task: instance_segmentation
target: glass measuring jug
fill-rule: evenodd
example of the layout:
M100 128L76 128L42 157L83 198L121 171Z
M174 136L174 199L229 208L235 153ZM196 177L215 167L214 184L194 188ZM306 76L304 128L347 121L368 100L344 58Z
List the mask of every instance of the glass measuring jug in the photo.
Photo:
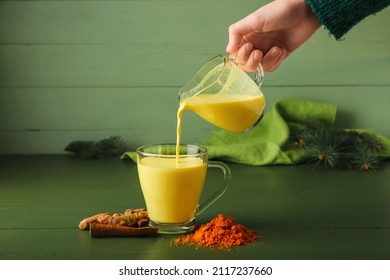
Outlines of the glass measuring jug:
M182 88L179 93L179 99L182 110L191 110L207 121L223 129L237 133L247 132L257 125L264 116L266 109L266 101L264 96L260 89L264 76L263 70L260 64L254 80L235 63L235 62L221 55L213 58L204 65L193 78L193 79Z

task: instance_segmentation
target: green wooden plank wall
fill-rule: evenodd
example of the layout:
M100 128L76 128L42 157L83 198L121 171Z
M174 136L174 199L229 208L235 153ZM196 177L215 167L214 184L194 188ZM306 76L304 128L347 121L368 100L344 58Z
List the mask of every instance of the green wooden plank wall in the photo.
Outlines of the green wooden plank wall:
M153 142L174 142L179 90L206 61L216 55L225 53L228 26L268 1L263 0L131 1L0 1L0 154L60 154L68 142L75 140L96 140L113 135L122 135L132 147ZM281 99L295 97L335 103L339 106L338 125L346 127L368 128L390 137L390 99L390 10L388 9L368 18L352 30L343 41L336 41L323 28L306 44L287 60L277 72L266 74L263 90L270 105ZM183 133L183 142L202 142L209 138L214 128L190 112L185 115Z

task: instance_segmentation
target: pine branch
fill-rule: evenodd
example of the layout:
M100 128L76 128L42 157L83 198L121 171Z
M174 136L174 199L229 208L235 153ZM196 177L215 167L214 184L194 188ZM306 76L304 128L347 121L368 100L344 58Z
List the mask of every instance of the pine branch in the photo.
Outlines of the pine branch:
M346 130L336 129L324 122L317 120L313 120L304 125L303 128L297 131L294 141L297 148L305 150L308 157L309 162L316 162L325 166L325 167L355 169L366 171L374 171L378 169L382 160L379 154L385 149L383 143L371 133L362 133L352 130Z
M113 136L97 141L74 141L70 143L66 146L64 150L68 152L72 153L79 157L83 159L97 158L98 159L105 158L109 158L113 157L118 156L123 153L126 149L126 142L119 136Z

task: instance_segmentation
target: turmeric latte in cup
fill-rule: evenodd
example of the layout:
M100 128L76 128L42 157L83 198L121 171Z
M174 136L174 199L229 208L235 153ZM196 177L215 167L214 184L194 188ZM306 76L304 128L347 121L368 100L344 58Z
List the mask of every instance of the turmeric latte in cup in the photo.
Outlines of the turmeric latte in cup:
M207 150L206 148L193 145L180 145L177 155L176 144L157 144L144 146L137 149L137 161L138 173L142 191L146 204L150 221L148 224L159 227L159 233L170 234L176 234L185 233L191 231L195 224L195 218L222 195L226 190L231 177L229 167L222 162L208 161ZM220 187L214 194L199 205L199 201L202 193L208 168L217 167L223 171L224 177Z

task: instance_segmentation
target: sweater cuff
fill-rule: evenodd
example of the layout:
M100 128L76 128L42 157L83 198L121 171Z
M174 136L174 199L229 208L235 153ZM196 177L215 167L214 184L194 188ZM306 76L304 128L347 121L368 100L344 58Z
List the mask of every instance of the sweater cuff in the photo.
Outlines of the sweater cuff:
M370 15L378 12L390 5L390 0L376 0L372 1L368 0L305 0L317 17L328 31L338 40L354 26L366 17Z

